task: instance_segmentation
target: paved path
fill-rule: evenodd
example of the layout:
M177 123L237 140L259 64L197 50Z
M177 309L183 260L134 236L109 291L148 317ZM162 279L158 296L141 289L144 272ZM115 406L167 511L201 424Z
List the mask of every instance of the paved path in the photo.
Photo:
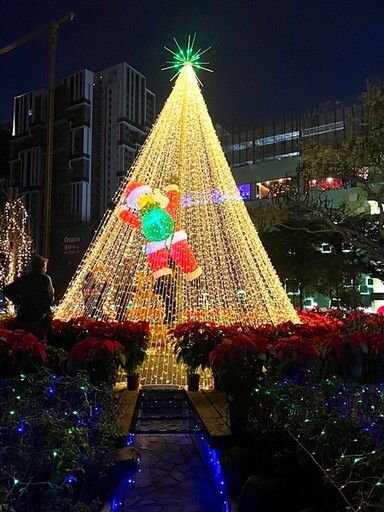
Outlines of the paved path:
M141 456L140 471L134 475L135 485L127 490L120 501L122 505L118 508L119 512L222 512L226 510L223 496L219 494L212 477L201 455L201 425L196 419L186 400L185 394L181 390L152 388L141 392L133 419L133 431L136 432L133 446L138 450Z
M192 435L186 434L137 434L135 441L135 446L142 455L141 471L135 475L136 485L130 489L122 501L121 512L223 512L223 500L219 495L208 473L192 440Z

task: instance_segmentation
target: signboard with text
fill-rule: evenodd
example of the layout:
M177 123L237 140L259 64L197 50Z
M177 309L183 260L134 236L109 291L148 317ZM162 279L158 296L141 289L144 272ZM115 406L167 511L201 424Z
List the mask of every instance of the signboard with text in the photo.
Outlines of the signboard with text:
M66 255L76 255L80 253L80 236L65 236L63 240L63 254Z

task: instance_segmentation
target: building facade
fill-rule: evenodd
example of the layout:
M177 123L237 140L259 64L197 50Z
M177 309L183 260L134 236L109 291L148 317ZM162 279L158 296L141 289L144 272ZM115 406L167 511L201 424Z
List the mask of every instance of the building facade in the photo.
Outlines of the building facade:
M11 127L10 123L5 123L0 126L0 180L7 180L9 173L10 146L11 134Z
M362 106L360 98L356 97L341 101L327 102L312 107L294 117L288 117L247 130L234 130L230 131L220 126L216 129L242 198L251 207L261 206L275 197L280 196L296 186L300 176L300 142L308 138L316 138L320 144L335 145L347 140L354 134L358 134L361 128ZM342 183L330 175L310 184L315 189L325 190L328 198L337 203L351 204L355 213L368 211L372 208L362 196L361 191L354 183ZM362 283L360 287L361 301L369 309L375 311L384 304L383 284L377 279L373 279L368 276L362 276ZM308 297L308 306L318 305L325 306L327 301L317 304L318 297Z
M55 108L53 142L51 240L50 253L50 271L60 292L64 291L120 183L133 161L155 119L156 111L156 96L146 87L146 77L125 63L120 64L96 73L85 69L66 77L55 91ZM34 241L36 251L41 253L43 237L44 179L46 137L46 91L33 91L14 98L13 125L13 136L11 142L10 179L24 197L30 220L30 228Z
M291 116L250 129L229 131L221 127L218 128L218 135L222 143L224 151L242 196L245 201L254 201L270 198L282 193L292 185L292 181L296 178L299 164L300 148L300 142L308 138L318 138L320 143L330 144L337 144L349 138L354 133L358 133L362 106L359 98L355 97L342 101L326 102L312 107L295 116Z

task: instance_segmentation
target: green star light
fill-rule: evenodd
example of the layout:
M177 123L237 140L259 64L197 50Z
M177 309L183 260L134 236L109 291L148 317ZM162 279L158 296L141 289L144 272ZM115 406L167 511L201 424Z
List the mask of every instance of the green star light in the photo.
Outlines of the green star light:
M163 47L173 55L173 60L165 62L171 65L163 68L161 70L175 69L177 70L176 74L170 79L173 80L185 65L190 65L196 69L201 69L209 72L213 72L212 70L202 66L210 63L209 62L200 60L200 57L212 47L209 47L204 50L199 49L195 52L193 47L196 39L196 33L194 35L191 42L191 36L188 36L187 48L184 50L181 48L176 38L173 38L177 47L178 51L175 52L168 48Z

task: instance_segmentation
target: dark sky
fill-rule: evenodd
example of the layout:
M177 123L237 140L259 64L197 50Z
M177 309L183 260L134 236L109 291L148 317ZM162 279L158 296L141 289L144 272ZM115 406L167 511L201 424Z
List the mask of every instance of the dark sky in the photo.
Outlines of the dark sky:
M366 77L383 74L384 52L384 0L200 0L0 0L0 48L72 10L76 18L59 29L57 57L57 84L67 75L83 68L99 71L124 60L147 76L147 86L157 94L159 107L171 91L170 72L160 72L169 56L163 46L174 48L173 36L180 42L186 41L188 34L197 33L197 47L213 46L206 56L214 73L199 73L204 84L203 93L213 120L227 124L252 124L261 119L295 111L320 101L341 99L358 93L364 89ZM0 123L11 118L13 96L34 89L47 88L48 36L41 36L0 57Z

